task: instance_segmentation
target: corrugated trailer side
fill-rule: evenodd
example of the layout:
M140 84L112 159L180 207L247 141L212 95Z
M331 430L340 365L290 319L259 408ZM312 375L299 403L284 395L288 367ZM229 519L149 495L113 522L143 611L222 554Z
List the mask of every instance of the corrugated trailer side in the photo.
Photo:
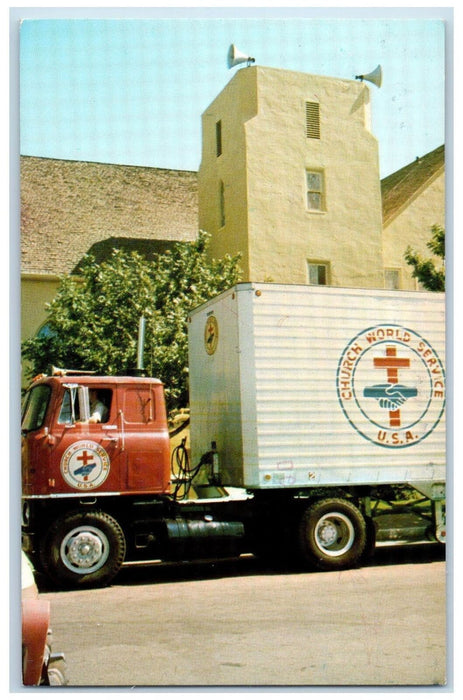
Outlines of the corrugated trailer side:
M332 486L349 484L428 483L445 481L445 427L444 412L445 302L442 294L243 283L193 312L190 327L190 386L193 459L216 441L224 483L259 489ZM214 337L213 346L207 344L207 327Z
M242 351L239 335L239 323L241 319L238 309L238 299L241 295L237 288L233 288L193 312L189 325L189 383L191 424L190 428L191 440L191 458L193 464L198 464L202 455L210 449L212 441L216 442L220 460L221 479L228 484L243 485L243 442L241 372Z

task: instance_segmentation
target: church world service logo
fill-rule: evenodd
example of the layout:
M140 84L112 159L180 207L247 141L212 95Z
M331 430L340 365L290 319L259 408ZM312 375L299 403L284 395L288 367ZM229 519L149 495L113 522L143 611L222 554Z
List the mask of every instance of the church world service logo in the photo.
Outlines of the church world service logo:
M92 490L102 485L109 474L110 468L110 460L108 454L102 446L93 441L79 441L72 444L67 448L62 457L60 467L64 480L72 487L84 491Z
M439 356L427 340L413 330L395 325L380 325L364 330L349 342L340 358L337 371L337 395L345 416L354 429L367 440L386 448L405 448L418 443L427 437L437 426L444 412L445 400L445 372Z

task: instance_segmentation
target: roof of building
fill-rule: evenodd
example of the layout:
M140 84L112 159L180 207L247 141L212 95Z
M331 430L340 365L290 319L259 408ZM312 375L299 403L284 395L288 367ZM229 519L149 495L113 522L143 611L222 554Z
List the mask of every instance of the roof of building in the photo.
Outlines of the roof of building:
M171 239L167 240L153 239L155 240L124 237L112 237L98 241L90 247L87 253L93 257L96 263L100 263L108 258L115 249L122 250L129 253L134 252L138 253L148 260L153 260L157 255L162 254L171 249L173 245L181 245L185 241ZM76 267L72 270L72 274L78 274L81 262L80 260Z
M135 250L149 258L168 249L173 241L191 241L196 239L198 232L198 172L53 159L28 156L22 156L20 160L21 194L21 265L23 273L61 275L77 271L84 255L91 252L99 262L109 255L112 249ZM444 170L445 160L444 145L429 153L381 180L383 225L387 225L438 175Z
M163 251L169 244L164 242L196 240L198 232L198 174L194 172L144 167L61 160L28 156L22 156L20 160L21 195L21 265L23 273L63 275L74 271L85 254L92 251L100 260L104 251L109 252L111 248L137 249L150 257L154 253Z
M422 157L417 157L415 161L386 177L381 182L383 218L383 225L390 223L403 209L412 200L437 176L443 172L445 167L445 148L444 144Z

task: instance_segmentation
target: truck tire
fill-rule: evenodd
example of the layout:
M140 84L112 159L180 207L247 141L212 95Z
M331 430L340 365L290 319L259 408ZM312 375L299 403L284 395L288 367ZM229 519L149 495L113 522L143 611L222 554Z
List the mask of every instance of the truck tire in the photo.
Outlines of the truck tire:
M353 568L359 561L365 549L367 541L366 523L361 513L353 504L346 500L337 498L320 500L308 507L301 518L299 533L299 545L301 554L304 561L322 570L335 570Z
M97 511L81 512L77 511L66 515L53 523L42 542L40 556L45 573L58 585L68 587L94 587L107 585L116 575L120 569L125 557L126 544L123 532L117 521L105 512Z

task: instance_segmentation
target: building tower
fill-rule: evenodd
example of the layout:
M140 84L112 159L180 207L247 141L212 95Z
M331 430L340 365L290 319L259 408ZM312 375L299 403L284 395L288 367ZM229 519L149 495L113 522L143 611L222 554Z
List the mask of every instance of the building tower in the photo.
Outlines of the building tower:
M241 252L244 280L373 288L384 288L382 250L382 212L377 141L370 131L370 89L364 82L323 77L303 73L257 66L248 66L239 70L202 116L202 157L199 173L199 228L211 233L211 256L220 257L227 253Z

